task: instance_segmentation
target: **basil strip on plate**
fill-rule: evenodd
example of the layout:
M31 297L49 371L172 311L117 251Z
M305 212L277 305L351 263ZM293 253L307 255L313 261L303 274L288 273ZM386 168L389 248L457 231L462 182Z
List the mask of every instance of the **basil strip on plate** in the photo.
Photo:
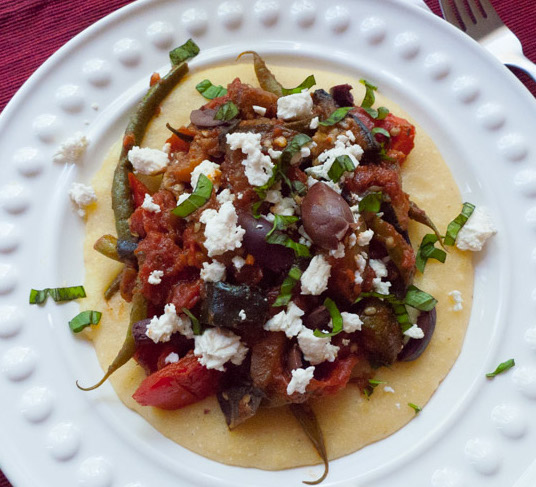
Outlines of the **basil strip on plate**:
M189 309L183 307L182 310L190 319L192 323L192 330L195 336L196 335L201 335L202 333L202 329L199 320L193 315Z
M486 374L487 379L488 378L492 378L506 371L515 366L515 361L514 359L510 359L498 365L495 371Z
M446 259L447 255L445 251L441 249L435 247L435 243L440 239L434 234L426 234L423 238L417 253L416 258L416 266L419 271L423 273L428 259L434 259L442 263L444 263Z
M207 176L203 174L200 174L195 190L188 198L171 211L176 216L183 218L189 215L204 205L210 197L212 193L213 184Z
M326 120L318 122L320 126L331 126L336 124L345 118L349 111L350 111L356 107L341 107L337 109L332 113L330 115Z
M211 100L223 96L227 94L227 89L220 85L217 86L213 85L211 81L206 79L196 85L196 90L205 98Z
M336 335L343 331L343 321L342 316L335 302L329 298L326 298L323 304L328 310L331 318L332 324L332 332L326 333L318 329L314 329L314 336L319 337L331 337Z
M84 286L79 286L57 288L47 288L40 290L31 289L29 300L29 304L42 304L46 302L48 295L56 302L73 300L86 297Z
M421 311L430 311L437 305L437 300L427 293L419 289L416 286L412 285L408 287L407 293L404 300L404 304L405 304Z
M310 252L307 246L296 242L292 240L289 236L279 232L274 232L274 233L266 237L266 241L271 244L280 245L284 246L293 250L297 257L311 257Z
M286 306L290 301L292 297L292 292L297 283L301 279L302 272L299 267L293 266L290 270L287 276L284 280L281 286L279 294L276 300L272 306L275 307Z
M364 196L359 203L358 208L361 213L366 211L376 213L380 211L382 200L383 202L383 196L382 192L371 192Z
M169 52L169 56L171 61L173 65L177 65L183 62L196 56L200 51L200 50L196 43L190 38L187 42Z
M448 224L446 235L444 239L444 244L450 246L454 245L458 234L461 229L465 224L475 209L475 205L465 202L463 205L461 213L452 221Z
M287 95L301 93L304 89L308 89L315 85L316 81L314 75L309 75L301 84L294 88L289 89L282 87L282 95L285 96Z
M102 313L97 311L91 310L87 310L80 313L71 320L69 322L69 326L72 332L77 333L81 332L82 330L91 325L95 325L99 323L102 315Z
M296 216L291 216L275 214L274 219L273 226L266 236L266 238L270 236L274 231L279 230L283 230L290 225L297 222L300 218Z
M415 414L419 414L422 410L422 407L419 406L413 403L408 403L408 406L415 410Z
M219 108L214 117L215 120L220 120L227 121L231 120L237 116L239 112L238 108L232 101L228 101Z
M338 182L345 172L350 172L355 170L355 166L351 159L348 155L342 155L337 157L333 163L328 171L328 175L331 180L336 183Z

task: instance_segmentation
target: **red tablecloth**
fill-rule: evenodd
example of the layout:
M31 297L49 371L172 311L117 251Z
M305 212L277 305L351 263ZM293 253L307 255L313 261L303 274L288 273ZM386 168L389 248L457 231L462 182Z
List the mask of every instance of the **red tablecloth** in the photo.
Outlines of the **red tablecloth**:
M131 2L131 0L0 0L0 24L1 28L0 41L0 70L3 79L0 85L0 112L4 108L8 101L35 70L52 54L70 39L90 25L111 12ZM500 16L519 37L524 47L524 52L532 61L536 63L536 13L535 0L492 0ZM536 83L522 73L520 78L536 97ZM436 0L425 0L436 14L441 14ZM0 472L0 487L10 487L11 485Z

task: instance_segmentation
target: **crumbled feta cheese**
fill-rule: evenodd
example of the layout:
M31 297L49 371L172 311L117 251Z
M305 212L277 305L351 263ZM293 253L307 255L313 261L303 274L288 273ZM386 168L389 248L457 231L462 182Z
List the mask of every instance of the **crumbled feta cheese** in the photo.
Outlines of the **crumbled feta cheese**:
M313 130L317 129L319 125L319 117L317 116L313 118L312 119L309 126L310 129Z
M340 259L344 257L345 255L345 248L343 243L339 243L337 249L330 250L329 252L330 256L334 257L336 259Z
M349 129L345 134L339 134L333 148L324 151L317 157L319 164L306 169L305 172L310 175L318 179L330 180L328 173L336 159L338 157L345 155L350 158L355 167L357 167L364 152L360 145L352 143L355 141L355 137Z
M164 172L169 162L169 158L168 154L160 150L144 147L146 148L141 148L135 145L128 153L128 160L133 164L134 172L146 175L155 175Z
M225 265L215 260L210 263L204 262L200 274L201 279L206 282L217 282L225 280L226 274L226 269Z
M289 197L285 197L271 207L270 210L275 214L287 216L292 216L298 208L296 203L293 198Z
M277 160L281 157L282 153L282 151L278 151L271 148L269 148L268 151L268 153L272 160Z
M266 322L263 327L267 331L281 331L285 332L286 336L290 338L299 334L303 327L301 318L304 314L304 311L292 302L290 302L287 307L287 311L281 311Z
M261 134L249 132L236 132L226 135L227 143L232 150L241 149L242 153L248 156L241 162L245 169L245 173L249 183L253 186L261 186L266 184L271 177L274 165L271 160L271 157L262 153L261 138Z
M305 369L301 368L295 369L291 371L292 376L291 380L287 386L287 393L289 396L296 392L303 394L306 392L307 385L309 384L314 375L315 366L310 366Z
M316 337L313 331L307 328L303 327L297 338L299 346L303 353L305 360L309 361L312 365L315 365L326 361L333 362L335 359L340 348L331 344L329 337Z
M350 248L354 247L356 245L357 241L357 237L355 233L351 233L348 239L348 244Z
M246 262L245 259L239 256L235 256L234 258L233 256L232 262L235 268L239 271L244 266Z
M76 204L78 208L77 213L82 217L84 217L86 213L86 207L97 201L97 197L94 190L91 186L86 185L82 183L76 183L76 182L71 185L71 187L69 191L69 195L74 204Z
M341 342L343 346L348 346L350 344L350 340L348 339L342 339Z
M247 318L247 314L246 316L245 310L241 309L243 310L240 310L239 314L239 318L243 321L245 321Z
M363 247L364 246L368 245L372 239L374 234L374 232L371 228L360 233L358 237L357 236L357 241L358 245Z
M99 109L99 107L98 103L94 102L91 104L91 108L96 111L100 110Z
M164 275L164 271L160 270L153 270L150 274L148 278L148 283L152 285L157 285L161 283L162 279L161 279Z
M357 264L357 269L355 272L355 277L354 282L359 285L363 283L363 279L362 275L365 269L366 265L366 259L360 254L359 254L355 256L356 266Z
M370 259L369 263L376 275L372 282L375 290L377 292L380 294L389 294L389 291L391 284L390 282L383 282L382 279L383 277L387 277L388 273L387 269L383 261L378 259Z
M395 393L395 390L390 386L384 386L384 391L387 392L391 393Z
M497 231L489 213L484 207L476 207L472 214L459 232L456 239L456 246L461 250L481 251L486 241L497 232Z
M299 119L308 117L312 115L313 105L313 101L310 93L306 91L307 92L298 93L280 97L277 101L277 117L284 120Z
M171 144L166 142L163 146L162 148L162 152L169 154L171 153Z
M179 360L179 356L177 353L173 352L171 352L167 357L166 355L165 361L164 359L165 364L177 363Z
M217 201L221 204L222 204L229 201L230 202L234 202L236 198L234 194L232 193L231 193L230 189L227 188L223 190L216 196Z
M163 342L168 342L174 332L178 332L187 337L188 338L193 338L193 333L191 325L191 321L189 317L181 315L182 316L177 315L175 305L170 303L165 305L164 314L159 317L153 317L146 329L146 334L154 343Z
M421 339L425 337L423 330L415 324L413 324L409 329L404 332L404 335L414 339Z
M191 193L185 192L181 194L180 194L177 201L177 206L178 206L190 197Z
M461 311L463 308L463 300L461 292L457 290L454 290L448 293L450 300L454 305L452 309L454 310L452 311Z
M279 189L275 188L277 189L271 189L266 192L265 202L266 201L270 203L276 204L281 202L283 198L280 188Z
M220 166L217 164L208 160L204 160L194 168L191 174L191 186L195 189L197 185L198 181L200 175L203 174L212 182L216 190L219 188L219 185L221 174Z
M252 108L255 113L259 115L263 116L265 115L267 110L266 108L261 106L253 105Z
M302 225L298 227L298 232L302 238L309 242L309 247L312 243L312 239L311 238L306 232L303 226Z
M320 254L313 257L308 267L301 277L302 294L311 295L319 295L326 290L331 271L331 265L328 263L323 255Z
M63 141L53 156L53 161L56 163L75 163L79 162L85 153L89 142L87 138L80 132L77 132L71 137Z
M356 331L360 331L363 323L358 314L351 313L347 312L342 312L341 314L343 321L343 331L347 333L351 333Z
M332 189L339 194L343 193L342 192L342 188L338 184L333 182L334 181L328 180L330 181L322 181L323 183ZM315 184L319 182L318 180L313 177L309 176L307 180L308 189L309 188L310 188Z
M264 218L268 221L272 223L275 221L275 217L274 214L270 213L269 213L265 215L264 214Z
M144 200L141 206L144 209L150 212L159 213L161 212L161 209L159 205L155 203L154 202L150 194L146 193L144 199Z
M233 250L242 246L242 240L245 230L237 224L238 218L235 208L231 202L226 202L221 205L220 210L208 209L201 213L200 222L206 224L204 234L206 239L204 245L208 252L208 256L211 257L224 254L227 250Z
M198 361L208 369L213 369L225 371L224 365L229 361L235 365L240 365L247 355L248 349L244 344L242 344L239 337L229 330L218 327L206 329L203 334L195 337L195 342L194 355L198 357Z

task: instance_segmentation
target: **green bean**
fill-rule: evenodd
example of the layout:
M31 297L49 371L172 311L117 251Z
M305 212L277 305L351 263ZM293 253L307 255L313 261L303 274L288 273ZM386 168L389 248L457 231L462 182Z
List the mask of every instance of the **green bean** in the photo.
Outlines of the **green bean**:
M125 268L123 266L114 279L111 282L104 293L104 297L107 301L110 299L119 291Z
M324 472L322 476L315 481L303 481L303 483L310 485L316 485L322 482L327 476L329 472L329 466L323 434L315 414L310 405L306 403L300 404L290 404L290 408L303 430L306 434L324 463Z
M96 241L94 245L94 249L106 257L117 261L121 261L117 249L117 244L118 240L115 236L109 235L104 235Z
M114 372L129 361L133 356L136 350L136 346L134 338L132 334L132 328L135 323L146 318L147 314L147 304L145 299L141 293L136 293L133 298L132 306L130 316L130 323L122 346L116 357L110 365L107 371L101 380L96 384L88 388L81 387L77 380L76 384L78 388L84 391L94 390L103 384L111 375Z
M112 202L118 239L133 243L137 242L137 238L131 234L128 221L134 210L134 206L131 195L131 190L128 179L128 175L132 170L132 166L128 159L128 152L135 146L141 144L149 123L159 105L188 71L188 66L185 62L172 67L168 74L152 86L138 105L128 124L124 134L122 150L114 173L112 189Z
M257 78L261 88L278 96L282 96L283 92L283 87L277 80L270 70L269 70L264 61L259 54L254 51L245 51L240 54L237 58L238 59L245 54L252 54L254 58L254 67Z

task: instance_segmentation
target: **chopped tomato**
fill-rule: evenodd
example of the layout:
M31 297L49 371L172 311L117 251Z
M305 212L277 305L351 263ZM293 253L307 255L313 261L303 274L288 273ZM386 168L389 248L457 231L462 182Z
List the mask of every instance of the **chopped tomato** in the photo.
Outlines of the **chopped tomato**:
M143 204L144 200L146 194L149 194L149 190L147 188L133 173L128 173L129 184L131 189L134 202L136 208L141 206Z
M384 120L376 121L376 127L381 127L391 134L391 138L390 136L389 150L393 150L401 152L406 156L409 154L414 147L415 127L406 120L389 113Z
M213 369L208 369L199 362L191 351L176 363L170 364L150 375L141 383L132 397L141 405L155 407L168 410L178 409L197 402L217 392L223 373Z

